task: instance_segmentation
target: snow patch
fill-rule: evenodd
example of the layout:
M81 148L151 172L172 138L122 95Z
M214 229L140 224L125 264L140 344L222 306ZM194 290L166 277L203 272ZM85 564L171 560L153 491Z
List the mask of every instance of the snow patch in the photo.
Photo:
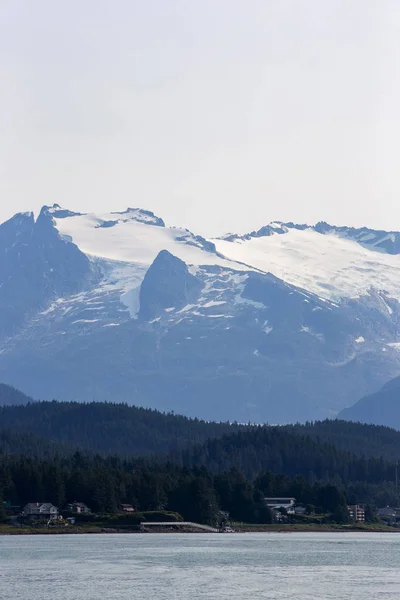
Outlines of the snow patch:
M183 307L183 308L178 311L178 315L180 313L184 313L189 311L195 308L197 308L197 305L193 304L188 304Z
M232 260L244 263L265 272L269 272L290 284L313 293L324 299L339 301L343 298L353 298L368 294L372 283L374 289L384 291L400 300L400 279L399 256L376 252L362 246L357 242L348 238L335 235L323 235L307 227L305 230L291 229L283 235L275 235L230 241L216 239L212 240L218 252Z
M122 294L120 298L122 303L126 306L132 319L137 319L140 308L140 286L132 289Z
M221 304L226 304L226 301L210 301L203 305L202 304L202 308L209 308L214 306L223 305Z
M94 323L99 321L99 319L79 319L74 321L73 320L72 324L78 324L83 323L87 324Z
M255 301L245 298L242 297L241 292L237 294L236 294L234 298L234 300L235 304L239 305L243 305L243 304L251 306L258 309L263 308L265 308L265 305L263 303Z

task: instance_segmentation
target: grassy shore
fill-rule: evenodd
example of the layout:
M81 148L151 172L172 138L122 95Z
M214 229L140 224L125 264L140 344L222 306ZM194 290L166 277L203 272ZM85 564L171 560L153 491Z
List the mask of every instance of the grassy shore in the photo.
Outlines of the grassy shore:
M204 533L204 531L194 529L187 527L179 527L178 523L171 523L171 526L156 528L148 531L140 529L139 527L131 528L114 528L99 526L98 525L88 526L77 525L65 527L33 527L25 526L17 527L8 525L0 524L0 535L26 535L91 534L134 533ZM380 523L372 524L323 524L319 525L305 524L277 524L263 525L239 523L233 523L232 527L236 533L252 533L250 532L276 533L310 532L311 533L322 532L324 533L329 532L333 533L342 532L375 532L380 533L387 532L400 533L400 528L391 527Z

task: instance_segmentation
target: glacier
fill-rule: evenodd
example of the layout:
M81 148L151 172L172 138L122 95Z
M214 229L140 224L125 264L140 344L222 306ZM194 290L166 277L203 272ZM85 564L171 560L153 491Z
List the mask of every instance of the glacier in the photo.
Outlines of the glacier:
M96 214L77 213L56 205L43 208L36 220L32 213L19 214L0 226L0 380L20 388L25 394L42 399L121 401L211 419L282 423L333 416L399 374L400 233L332 226L322 222L313 226L274 222L246 235L231 234L215 239L205 238L185 229L168 226L159 216L140 208Z

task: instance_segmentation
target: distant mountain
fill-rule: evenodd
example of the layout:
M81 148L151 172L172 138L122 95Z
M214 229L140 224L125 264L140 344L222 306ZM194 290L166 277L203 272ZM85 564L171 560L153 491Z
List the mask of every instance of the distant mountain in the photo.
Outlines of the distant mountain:
M372 423L389 427L400 430L400 376L391 380L381 388L378 392L366 396L360 399L357 403L350 407L342 410L339 415L339 418L351 421L358 421L364 423ZM400 455L400 446L399 448L399 457Z
M24 405L29 402L33 402L32 398L27 396L18 390L11 386L0 383L0 406L17 405ZM1 427L1 420L0 425Z
M322 223L312 226L275 222L245 236L233 235L208 240L185 229L167 226L159 216L139 208L101 214L73 212L56 205L43 208L36 220L32 213L19 214L0 226L0 379L39 399L124 402L211 420L283 423L336 416L341 409L400 373L399 333L400 295L399 233L337 227Z
M313 231L325 235L333 235L340 238L354 241L367 249L371 249L390 254L400 254L400 232L379 230L373 230L365 227L357 228L343 226L339 227L323 222L318 222L315 226L310 226L306 224L295 224L292 222L274 222L258 230L245 235L229 234L220 238L226 241L249 241L255 238L269 237L275 234L286 234L292 231L309 232Z

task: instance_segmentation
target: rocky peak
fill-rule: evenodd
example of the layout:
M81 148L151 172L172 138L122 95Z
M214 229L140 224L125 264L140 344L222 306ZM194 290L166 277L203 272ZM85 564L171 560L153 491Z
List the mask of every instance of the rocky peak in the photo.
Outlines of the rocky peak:
M162 250L158 255L148 270L141 285L140 294L140 308L139 317L143 319L148 320L161 315L167 308L180 308L194 301L199 295L202 288L202 283L194 276L189 273L187 266L183 261L176 257L166 250Z
M55 229L52 216L46 206L40 213L36 221L32 213L18 214L0 226L0 284L2 292L0 298L0 335L17 331L30 315L46 306L56 297L79 291L83 283L92 272L90 261L75 245L64 240Z
M132 221L136 221L140 223L162 227L165 227L165 224L163 220L155 215L152 211L145 210L140 208L132 208L128 207L126 211L120 212L112 212L111 215L116 215L116 222Z

